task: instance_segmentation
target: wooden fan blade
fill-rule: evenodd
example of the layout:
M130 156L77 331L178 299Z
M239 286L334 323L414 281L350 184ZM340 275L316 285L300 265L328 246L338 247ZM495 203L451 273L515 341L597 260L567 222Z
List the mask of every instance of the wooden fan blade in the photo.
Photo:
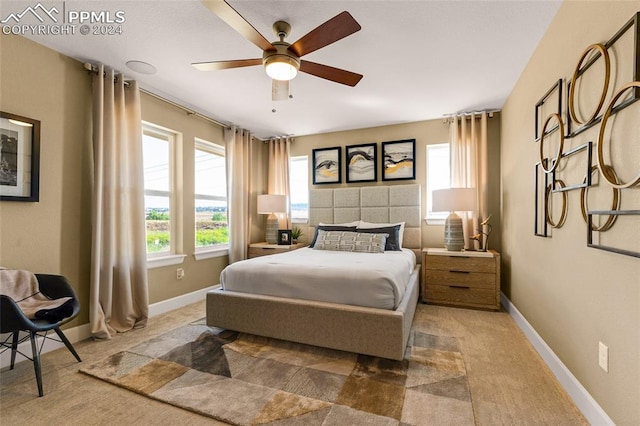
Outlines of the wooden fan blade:
M355 20L347 11L345 11L327 21L308 33L290 46L288 49L300 57L333 43L360 30L361 26Z
M275 50L274 46L263 36L248 22L231 6L223 0L202 0L202 3L226 23L248 40L264 51L268 51Z
M308 61L302 60L300 64L300 71L317 76L318 77L353 87L357 85L360 80L362 79L363 75L340 69Z
M255 59L233 60L193 63L190 65L201 71L212 71L233 68L245 67L249 66L262 65L263 63L262 57Z

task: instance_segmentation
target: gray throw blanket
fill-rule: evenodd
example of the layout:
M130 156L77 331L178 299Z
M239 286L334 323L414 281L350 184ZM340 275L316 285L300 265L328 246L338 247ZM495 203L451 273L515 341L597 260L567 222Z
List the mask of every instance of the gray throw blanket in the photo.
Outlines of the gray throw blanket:
M2 268L0 266L0 294L8 296L15 301L24 314L31 319L46 319L52 322L56 322L65 317L71 315L72 311L71 303L72 297L66 297L55 299L50 299L39 291L39 284L35 275L31 272L24 270L17 270Z

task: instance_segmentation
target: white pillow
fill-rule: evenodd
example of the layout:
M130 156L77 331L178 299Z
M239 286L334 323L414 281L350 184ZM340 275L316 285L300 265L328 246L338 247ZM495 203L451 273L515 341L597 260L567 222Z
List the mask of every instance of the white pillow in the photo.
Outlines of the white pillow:
M393 223L373 223L360 220L358 223L357 227L362 229L373 228L385 227L394 226L400 225L399 240L399 244L401 249L403 246L403 241L405 222Z

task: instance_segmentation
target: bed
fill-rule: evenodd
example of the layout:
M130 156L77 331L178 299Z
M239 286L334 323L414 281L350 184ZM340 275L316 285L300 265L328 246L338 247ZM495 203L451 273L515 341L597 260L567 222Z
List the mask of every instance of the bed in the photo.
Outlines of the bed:
M389 271L389 275L405 275L394 297L387 294L363 306L353 305L351 300L323 296L325 287L317 295L291 297L290 288L298 282L307 281L304 277L296 279L289 278L266 284L260 288L268 270L277 276L277 265L291 268L303 257L322 257L325 263L336 264L329 259L337 253L308 248L296 250L290 253L273 255L235 263L224 270L221 276L224 285L207 293L207 324L211 326L318 346L399 360L403 359L418 298L421 242L420 185L380 186L356 188L316 189L310 190L310 235L315 234L315 228L322 224L364 223L391 224L403 223L400 253L366 254L361 256L403 256L390 261L402 265L397 272ZM233 269L248 270L247 274L231 279L226 275ZM342 296L356 293L359 284L370 281L369 277L354 284L355 291L344 291ZM257 287L263 294L252 293L252 287ZM341 272L333 272L336 277ZM314 275L313 271L304 273ZM339 283L334 287L342 288Z

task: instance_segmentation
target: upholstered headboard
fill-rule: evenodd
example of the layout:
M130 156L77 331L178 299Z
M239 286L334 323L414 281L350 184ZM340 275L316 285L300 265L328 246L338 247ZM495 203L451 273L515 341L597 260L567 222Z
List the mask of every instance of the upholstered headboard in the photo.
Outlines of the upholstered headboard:
M346 223L360 220L377 223L392 223L405 222L403 241L403 247L413 249L418 259L420 259L421 243L421 190L419 184L408 184L410 185L374 186L354 188L317 189L310 190L309 207L310 226L314 227L321 223Z

